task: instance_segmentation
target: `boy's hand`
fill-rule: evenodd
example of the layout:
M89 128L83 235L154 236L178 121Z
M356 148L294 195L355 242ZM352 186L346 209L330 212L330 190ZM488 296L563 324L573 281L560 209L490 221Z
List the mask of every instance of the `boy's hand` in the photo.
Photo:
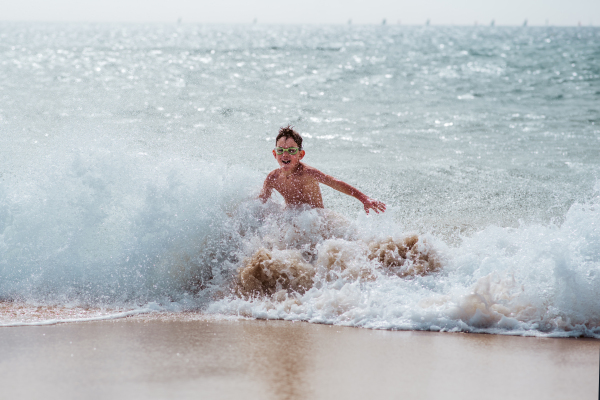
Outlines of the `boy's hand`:
M362 200L364 208L366 214L369 214L369 209L373 209L378 215L380 211L385 213L386 207L384 203L377 200L367 197L363 200Z

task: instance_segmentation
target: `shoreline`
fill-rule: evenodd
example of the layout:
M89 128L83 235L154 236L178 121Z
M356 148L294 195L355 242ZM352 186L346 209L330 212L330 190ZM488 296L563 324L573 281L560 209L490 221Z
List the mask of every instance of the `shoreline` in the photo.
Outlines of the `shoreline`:
M162 398L230 398L287 399L338 398L361 399L376 396L381 398L452 399L532 399L595 398L598 394L598 360L600 343L597 339L579 338L540 338L482 334L412 331L386 331L276 320L223 319L197 313L183 314L145 314L114 320L0 329L0 381L6 398L89 398L125 397L133 399Z

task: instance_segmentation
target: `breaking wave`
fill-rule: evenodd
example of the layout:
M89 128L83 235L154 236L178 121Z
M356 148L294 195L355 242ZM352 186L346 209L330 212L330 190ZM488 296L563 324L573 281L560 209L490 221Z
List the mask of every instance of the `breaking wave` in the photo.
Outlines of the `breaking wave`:
M393 207L385 215L348 217L332 211L304 208L286 209L272 200L264 204L254 199L262 175L245 169L201 160L166 159L149 161L144 155L115 151L75 151L25 182L5 178L0 187L0 298L4 309L12 304L43 305L67 318L71 307L111 308L118 315L134 310L190 310L244 317L295 320L370 328L477 332L545 336L600 336L600 307L596 299L600 289L600 201L598 196L584 204L572 204L561 225L523 224L514 228L490 226L450 246L443 239L428 233L405 232L395 220ZM9 312L3 312L4 323L19 323L18 314L11 321Z

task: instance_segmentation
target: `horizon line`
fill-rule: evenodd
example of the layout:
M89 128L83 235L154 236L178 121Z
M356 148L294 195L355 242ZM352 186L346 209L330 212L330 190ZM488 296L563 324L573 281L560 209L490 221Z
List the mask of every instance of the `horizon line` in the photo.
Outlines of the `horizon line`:
M104 20L100 21L70 20L61 21L53 20L4 20L0 19L0 24L5 23L38 23L61 24L122 24L141 25L145 24L204 25L251 25L274 26L290 25L297 26L305 25L322 26L373 26L386 27L390 26L425 27L472 27L485 28L518 27L524 28L535 27L576 27L581 28L598 27L592 23L584 24L579 22L576 24L530 24L526 18L523 23L515 24L499 24L493 19L486 23L480 23L477 21L471 24L456 23L441 23L437 24L429 22L419 23L415 23L387 22L385 18L381 18L386 23L378 22L300 22L294 23L260 22L256 21L238 22L203 22L199 21L187 22L181 19L172 21L114 21Z

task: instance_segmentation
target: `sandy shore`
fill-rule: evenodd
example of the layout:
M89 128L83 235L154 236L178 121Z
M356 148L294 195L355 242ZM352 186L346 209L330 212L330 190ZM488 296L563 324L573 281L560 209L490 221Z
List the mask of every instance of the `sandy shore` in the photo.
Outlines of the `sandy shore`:
M0 379L1 399L333 399L596 399L598 395L599 359L600 341L588 339L547 339L471 334L381 331L280 321L222 320L197 314L147 315L118 320L26 327L0 328Z

